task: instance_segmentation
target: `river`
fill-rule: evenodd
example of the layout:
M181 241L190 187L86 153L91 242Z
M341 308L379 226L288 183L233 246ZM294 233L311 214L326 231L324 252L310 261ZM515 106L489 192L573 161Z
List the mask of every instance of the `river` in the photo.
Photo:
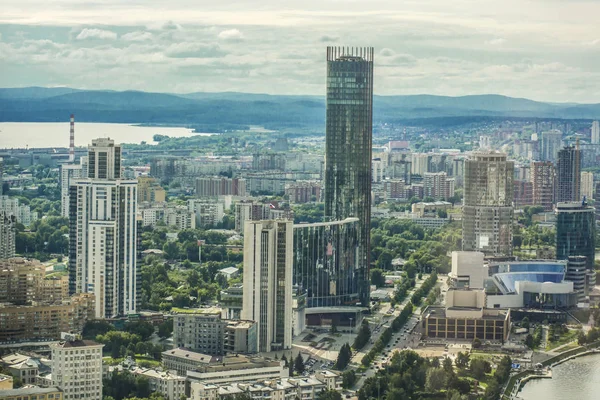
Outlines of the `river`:
M109 137L117 143L139 143L143 141L152 144L154 135L159 134L174 137L185 137L197 135L211 135L207 133L194 133L191 129L180 127L167 127L139 126L124 124L102 123L83 123L75 122L75 146L86 146L90 144L92 139L103 137ZM0 123L0 148L11 148L68 147L70 126L68 119L66 122L52 123L4 122Z
M566 400L570 399L585 400L593 400L600 399L600 354L595 354L584 356L567 361L553 368L553 379L540 379L532 380L525 384L523 388L519 394L519 398L526 400Z

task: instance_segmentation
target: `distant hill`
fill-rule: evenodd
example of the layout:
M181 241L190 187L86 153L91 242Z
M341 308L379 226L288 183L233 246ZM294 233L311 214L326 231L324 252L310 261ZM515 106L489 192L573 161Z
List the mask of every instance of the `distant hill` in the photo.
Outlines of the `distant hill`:
M260 125L270 127L323 127L325 118L325 102L323 96L304 96L253 94L235 92L172 94L135 91L96 91L61 88L28 87L0 89L0 122L38 122L65 121L69 113L74 113L78 121L93 122L199 125L209 126L227 124ZM456 118L460 120L479 119L483 117L500 118L507 117L579 119L591 119L600 118L600 104L547 103L498 95L479 95L455 97L426 95L411 95L407 96L374 96L374 122L398 122L410 120L436 120L447 118Z

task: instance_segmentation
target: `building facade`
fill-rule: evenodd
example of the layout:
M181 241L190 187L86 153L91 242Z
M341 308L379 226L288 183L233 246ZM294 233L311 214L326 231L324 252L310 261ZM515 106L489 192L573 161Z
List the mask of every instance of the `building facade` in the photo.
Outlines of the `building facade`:
M558 151L557 172L556 197L556 202L576 202L581 200L581 154L578 148L572 146L568 146Z
M361 303L366 306L369 301L370 232L372 132L373 100L373 48L359 48L327 47L326 141L325 174L325 216L339 221L351 217L358 217L358 256L355 277Z
M226 323L221 317L221 310L216 311L196 314L178 314L173 317L173 340L174 346L189 349L198 352L211 355L224 355L224 335Z
M600 121L596 121L598 120L592 122L591 131L591 143L594 144L600 144Z
M71 340L51 345L52 359L52 386L56 386L63 390L65 400L81 399L98 400L102 400L102 379L103 375L102 362L102 349L104 345L92 341L84 340Z
M544 207L544 211L552 211L554 202L555 180L555 167L553 163L549 161L536 161L531 164L531 178L533 186L532 189L532 204Z
M246 196L246 180L238 178L210 177L201 177L196 179L196 197L214 197L226 195L241 196Z
M581 174L581 194L580 192L581 197L585 196L587 200L588 199L594 199L595 194L594 189L594 176L593 172L583 171Z
M557 154L561 146L562 140L562 132L557 130L550 131L542 132L541 145L541 150L540 155L542 161L556 162L557 158Z
M594 270L595 248L595 208L580 202L569 202L567 203L558 203L556 211L557 220L556 223L556 258L559 260L568 260L568 256L585 256L588 270Z
M121 147L108 138L93 140L88 149L89 161L89 178L76 179L70 188L69 227L69 259L70 293L94 293L96 304L96 318L107 318L134 313L138 307L140 284L140 274L138 259L137 180L129 180L121 179Z
M60 180L61 200L61 215L66 218L70 217L69 216L69 189L72 181L79 178L83 177L83 166L80 164L61 164L59 167Z
M429 172L424 174L423 178L424 194L425 197L431 197L435 200L446 200L454 195L455 187L455 180L448 177L446 172Z
M463 234L462 246L464 251L480 251L488 255L512 255L513 208L512 204L514 185L513 186L514 162L507 160L506 154L493 152L483 153L475 153L465 162L464 199L462 223L463 229Z
M293 222L288 220L266 220L264 221L247 221L244 232L244 270L243 281L244 285L243 298L242 319L257 322L257 349L261 352L266 352L291 348L292 342L292 284L293 246Z

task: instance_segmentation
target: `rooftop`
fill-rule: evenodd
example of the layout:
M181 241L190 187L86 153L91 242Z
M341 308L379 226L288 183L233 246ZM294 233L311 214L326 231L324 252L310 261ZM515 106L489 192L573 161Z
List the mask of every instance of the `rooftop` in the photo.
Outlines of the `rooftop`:
M161 354L164 356L170 356L188 359L200 363L208 364L213 360L213 356L191 351L183 348L178 348L166 351Z
M57 387L49 387L45 388L37 387L26 387L28 388L23 388L6 390L2 390L1 393L2 397L6 397L36 395L53 393L62 391Z
M84 347L99 346L104 346L103 344L90 340L73 340L71 341L59 342L58 344L54 345L55 347L68 348Z

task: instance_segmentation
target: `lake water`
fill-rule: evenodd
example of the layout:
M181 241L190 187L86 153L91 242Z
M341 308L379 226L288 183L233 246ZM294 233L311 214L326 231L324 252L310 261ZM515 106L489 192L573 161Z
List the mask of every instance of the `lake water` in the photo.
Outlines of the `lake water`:
M518 397L525 400L565 400L569 399L586 400L595 400L600 399L600 354L594 354L573 359L557 366L553 368L553 378L533 380L525 384Z
M194 133L191 129L179 127L153 127L106 123L81 123L75 122L75 146L86 146L90 144L92 139L103 137L109 137L117 143L134 143L138 144L143 141L153 143L153 136L157 134L166 135L172 137L185 137L197 135L211 135L206 133ZM59 123L20 123L6 122L0 123L0 148L69 147L70 122L68 121Z

